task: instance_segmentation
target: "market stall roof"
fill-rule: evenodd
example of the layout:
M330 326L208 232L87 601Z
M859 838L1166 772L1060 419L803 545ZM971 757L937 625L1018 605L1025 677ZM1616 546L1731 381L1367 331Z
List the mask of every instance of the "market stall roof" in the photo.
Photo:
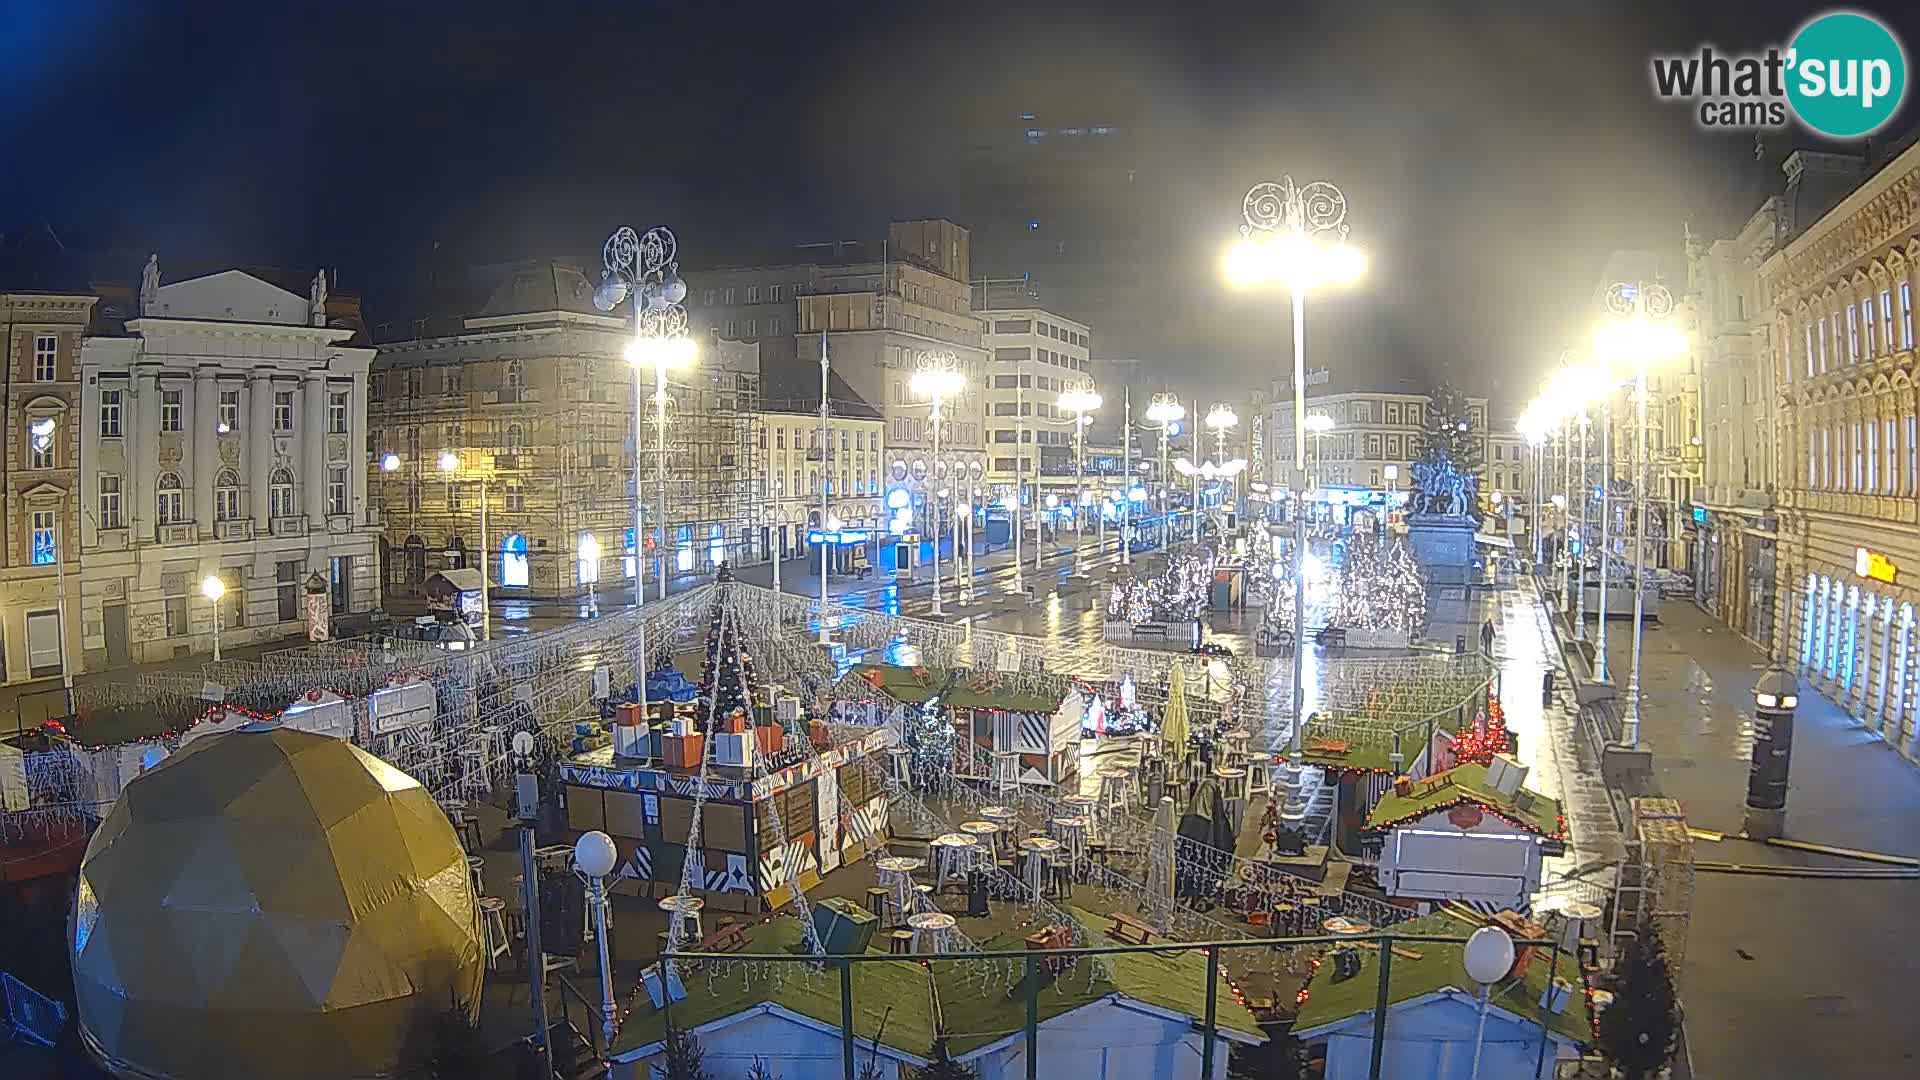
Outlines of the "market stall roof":
M925 965L907 962L854 964L854 1033L863 1043L879 1036L883 1044L901 1054L926 1058L936 1038L946 1033L949 1051L959 1057L1020 1032L1025 1018L1025 994L981 993L972 967L981 961L935 959ZM1201 953L1118 953L1105 958L1110 975L1076 975L1047 982L1037 994L1042 1023L1108 997L1123 997L1150 1007L1197 1018L1205 1014L1207 965ZM792 977L785 979L719 980L707 991L673 1003L674 1023L693 1030L767 1002L837 1028L841 1018L838 980ZM664 1012L643 1003L629 1018L614 1043L613 1057L628 1060L655 1052L666 1031ZM803 929L793 917L779 916L747 930L748 953L803 952ZM1264 1041L1264 1032L1218 974L1217 1021L1224 1037L1250 1043ZM1024 950L1023 935L1014 932L980 943L986 953ZM1074 908L1070 913L1084 926L1105 924L1100 917ZM1094 945L1121 945L1094 929L1087 932Z
M1058 709L1069 687L1062 681L1057 695L1049 696L1015 689L1001 684L1002 677L995 673L962 669L943 700L952 707L986 709L1032 713L1053 713ZM849 677L861 679L890 697L909 704L923 703L946 687L951 670L942 668L914 668L877 664L862 664L852 667Z
M1524 807L1520 799L1502 794L1489 783L1487 765L1468 762L1413 783L1409 795L1403 796L1389 790L1368 814L1367 829L1383 829L1464 803L1473 803L1490 810L1516 825L1545 837L1558 839L1563 836L1559 803L1554 799L1528 791Z
M426 584L431 594L437 581L444 582L444 588L451 592L480 591L484 586L484 580L478 569L468 568L452 568L438 571L429 577Z
M1296 1037L1309 1037L1316 1031L1374 1009L1379 986L1379 951L1360 948L1360 973L1337 981L1335 964L1321 964L1306 987L1308 997L1295 1018L1293 1030ZM1464 944L1423 942L1402 945L1390 964L1388 998L1390 1007L1450 990L1478 998L1478 987L1468 977L1463 963ZM1522 977L1494 983L1490 1006L1537 1024L1551 971L1548 957L1535 954ZM1579 986L1579 970L1572 957L1562 954L1559 978L1576 986L1562 1011L1551 1014L1551 1031L1584 1045L1592 1039L1590 1006ZM1437 913L1396 925L1393 931L1404 934L1465 937L1478 927L1446 914ZM1411 959L1405 953L1419 953L1419 959Z

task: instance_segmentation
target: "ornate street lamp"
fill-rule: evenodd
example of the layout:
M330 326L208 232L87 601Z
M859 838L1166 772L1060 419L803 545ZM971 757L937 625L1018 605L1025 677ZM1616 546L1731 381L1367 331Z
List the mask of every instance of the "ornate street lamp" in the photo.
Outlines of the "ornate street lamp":
M1058 407L1074 414L1075 461L1076 467L1076 492L1074 500L1075 531L1074 578L1087 577L1083 562L1083 521L1085 506L1084 451L1085 428L1092 422L1091 414L1100 407L1103 398L1089 386L1080 386L1059 394Z
M1304 743L1304 631L1305 583L1301 569L1307 554L1305 521L1306 425L1304 341L1304 299L1316 287L1354 282L1365 272L1365 257L1347 242L1347 200L1338 187L1322 180L1298 187L1289 175L1280 181L1255 184L1243 198L1242 240L1228 252L1224 269L1231 284L1239 288L1281 284L1290 292L1292 311L1295 460L1295 528L1294 621L1296 636L1293 658L1292 725L1284 817L1297 824L1305 816L1298 763Z
M660 527L659 597L667 597L667 550L669 543L666 490L667 371L690 367L697 359L697 345L687 334L687 314L682 304L687 291L677 267L677 240L669 229L658 226L641 235L625 225L613 231L603 246L603 277L592 298L600 311L611 311L631 295L633 340L626 346L625 357L634 367L634 511L635 605L643 603L642 560L645 532L642 508L640 435L646 400L642 368L653 368L659 505L656 512Z
M932 615L943 616L939 557L940 535L940 495L938 471L940 466L940 430L943 419L942 404L944 399L957 393L966 385L957 357L953 352L929 352L918 353L915 358L915 371L910 381L910 388L914 393L927 395L931 401L931 456L933 463L928 488L929 493L933 566Z

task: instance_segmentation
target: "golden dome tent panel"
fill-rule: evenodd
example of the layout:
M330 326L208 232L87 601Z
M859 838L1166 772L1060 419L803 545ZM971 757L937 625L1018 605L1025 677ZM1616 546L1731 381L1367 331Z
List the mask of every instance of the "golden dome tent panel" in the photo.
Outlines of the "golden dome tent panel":
M392 1076L420 1065L432 1054L437 1021L449 1011L477 1014L483 974L481 930L464 854L443 812L419 782L342 740L268 722L195 741L128 785L90 842L82 864L69 942L83 1040L117 1076L149 1078L255 1076L335 1078Z

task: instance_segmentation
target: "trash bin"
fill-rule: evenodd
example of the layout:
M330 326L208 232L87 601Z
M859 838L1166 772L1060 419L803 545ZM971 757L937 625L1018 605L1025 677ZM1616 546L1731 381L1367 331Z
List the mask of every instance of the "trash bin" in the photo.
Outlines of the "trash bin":
M1542 691L1542 702L1544 708L1553 704L1555 672L1553 670L1548 670L1543 674Z

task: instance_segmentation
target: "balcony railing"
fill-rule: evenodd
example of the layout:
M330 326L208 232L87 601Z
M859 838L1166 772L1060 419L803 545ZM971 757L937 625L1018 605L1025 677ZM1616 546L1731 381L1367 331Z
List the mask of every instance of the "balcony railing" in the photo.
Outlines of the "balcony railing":
M156 543L163 545L173 545L190 544L196 541L196 532L193 522L173 522L156 525Z
M279 517L270 520L270 534L274 536L304 536L307 532L307 520L304 514L295 516Z
M215 538L222 541L251 540L254 535L254 521L250 518L215 521Z

